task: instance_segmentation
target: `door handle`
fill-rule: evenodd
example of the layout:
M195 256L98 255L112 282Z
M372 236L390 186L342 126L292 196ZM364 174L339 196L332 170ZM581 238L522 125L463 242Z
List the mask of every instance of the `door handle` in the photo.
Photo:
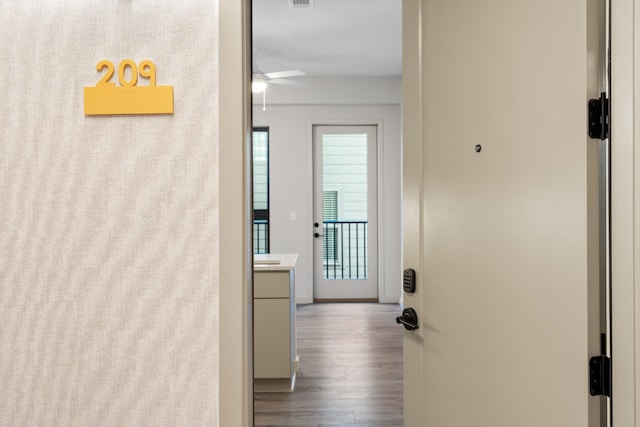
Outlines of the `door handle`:
M314 232L314 236L315 238L322 237L323 235L316 232L315 234Z
M403 325L406 330L414 330L419 329L418 319L416 311L412 308L407 308L403 310L402 315L396 318L396 323Z

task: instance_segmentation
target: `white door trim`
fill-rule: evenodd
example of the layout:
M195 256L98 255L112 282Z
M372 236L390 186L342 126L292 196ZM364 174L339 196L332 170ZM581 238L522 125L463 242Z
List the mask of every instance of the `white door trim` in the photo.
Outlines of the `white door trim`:
M251 139L251 107L250 74L251 70L250 29L249 19L251 15L250 0L219 0L218 33L218 51L208 53L218 57L220 106L219 111L219 242L220 252L218 262L219 270L218 321L219 339L219 395L210 397L218 400L219 426L231 426L246 427L253 426L252 349L251 290L252 264L250 235L249 196L247 158L248 149Z
M377 270L378 278L378 301L381 303L398 303L398 296L387 296L384 285L385 265L385 243L384 238L386 226L383 206L384 206L384 172L383 156L384 134L384 121L381 119L311 119L307 121L307 144L312 147L313 141L313 126L349 125L347 126L377 126L377 166L378 170L377 175L377 202L378 228L377 232L378 240L378 246L377 250L378 262ZM313 182L313 150L309 150L307 161L310 177L310 182ZM313 296L310 296L307 303L313 302ZM308 253L313 253L313 241L311 241L311 252ZM299 304L303 302L298 301Z
M640 427L640 306L640 107L640 0L614 0L612 4L612 81L611 102L612 120L611 124L612 178L612 297L613 421L615 427L630 426Z

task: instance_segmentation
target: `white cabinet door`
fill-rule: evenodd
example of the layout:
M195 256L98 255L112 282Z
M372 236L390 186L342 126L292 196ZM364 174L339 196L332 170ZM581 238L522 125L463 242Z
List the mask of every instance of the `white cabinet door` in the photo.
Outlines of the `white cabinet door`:
M254 377L258 379L279 378L289 378L291 374L291 345L290 302L289 298L271 299L254 299Z

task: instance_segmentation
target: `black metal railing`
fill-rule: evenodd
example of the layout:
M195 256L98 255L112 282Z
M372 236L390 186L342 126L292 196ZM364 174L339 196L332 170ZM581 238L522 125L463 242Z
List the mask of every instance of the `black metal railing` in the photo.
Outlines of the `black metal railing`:
M327 280L363 280L368 278L367 221L323 221L323 277Z
M255 254L260 254L269 253L269 225L267 220L257 220L257 219L253 221L253 248Z

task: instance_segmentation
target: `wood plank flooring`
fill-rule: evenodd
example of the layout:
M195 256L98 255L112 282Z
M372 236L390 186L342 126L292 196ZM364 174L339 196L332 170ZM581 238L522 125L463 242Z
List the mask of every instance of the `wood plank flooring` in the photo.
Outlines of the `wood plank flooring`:
M255 393L255 426L338 427L355 426L403 427L402 327L394 322L401 311L398 305L370 303L323 303L297 306L299 370L295 391L291 393Z

